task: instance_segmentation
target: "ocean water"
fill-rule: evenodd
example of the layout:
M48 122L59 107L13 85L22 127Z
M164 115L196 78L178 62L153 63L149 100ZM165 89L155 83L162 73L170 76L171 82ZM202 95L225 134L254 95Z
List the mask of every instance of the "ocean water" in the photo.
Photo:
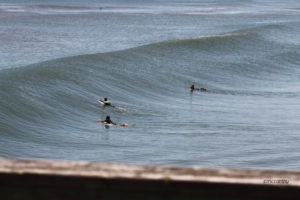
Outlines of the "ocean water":
M240 1L233 0L147 1L82 1L0 0L0 156L14 158L80 160L100 162L163 165L271 169L299 169L300 163L300 66L300 2L296 0ZM129 123L129 127L113 126L108 127L96 122L109 114L114 122ZM108 98L115 107L103 107L96 99ZM198 87L205 87L208 92L188 91L192 82Z

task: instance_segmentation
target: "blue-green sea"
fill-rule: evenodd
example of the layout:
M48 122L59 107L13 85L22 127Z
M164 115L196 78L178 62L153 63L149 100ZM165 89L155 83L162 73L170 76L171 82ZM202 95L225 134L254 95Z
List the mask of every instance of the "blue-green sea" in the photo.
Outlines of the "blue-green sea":
M300 169L300 2L296 0L178 0L174 1L118 0L111 1L91 0L62 1L22 0L0 0L0 157L60 160L78 160L98 162L161 165L270 169ZM128 123L129 127L113 126L107 127L97 121L108 116L116 123ZM113 106L103 106L96 101L107 97ZM207 88L206 92L188 90L193 82L197 88Z

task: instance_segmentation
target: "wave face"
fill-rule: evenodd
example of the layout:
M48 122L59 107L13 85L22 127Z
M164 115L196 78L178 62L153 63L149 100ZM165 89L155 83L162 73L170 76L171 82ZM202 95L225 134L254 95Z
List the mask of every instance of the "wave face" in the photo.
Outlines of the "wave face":
M273 168L294 168L299 165L299 150L297 142L300 125L299 121L300 73L300 39L288 37L300 31L299 23L294 22L289 24L263 25L222 34L166 41L115 52L67 57L18 68L2 70L0 74L0 150L1 156L116 162L147 164L165 164L240 167ZM107 128L96 122L109 114L113 121L130 124L128 128L116 127ZM107 97L115 107L104 107L95 101L99 98ZM189 86L193 81L197 87L207 88L207 92L189 92Z

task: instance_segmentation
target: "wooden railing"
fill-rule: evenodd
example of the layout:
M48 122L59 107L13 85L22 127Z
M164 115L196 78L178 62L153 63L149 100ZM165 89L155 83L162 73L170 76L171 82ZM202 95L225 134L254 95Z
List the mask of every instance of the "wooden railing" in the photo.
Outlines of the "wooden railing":
M104 164L85 162L52 161L30 160L24 160L0 158L0 199L28 199L33 200L37 199L46 200L51 199L55 200L100 199L117 199L140 200L149 199L153 200L182 199L211 199L242 200L247 199L251 200L262 199L300 199L300 172L290 171L255 170L215 168L217 169L203 168L189 168L173 167L126 165L122 164Z

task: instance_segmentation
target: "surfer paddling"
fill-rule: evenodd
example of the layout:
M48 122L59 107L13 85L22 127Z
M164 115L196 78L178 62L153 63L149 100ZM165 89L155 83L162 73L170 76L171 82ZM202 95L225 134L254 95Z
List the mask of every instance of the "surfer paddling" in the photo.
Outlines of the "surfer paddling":
M111 104L105 96L104 100L98 99L97 101L105 106L113 106Z
M128 125L127 123L119 124L116 123L111 120L109 115L105 117L107 118L104 120L99 120L97 121L106 125L119 125L125 127L129 126Z
M193 92L194 90L203 91L204 91L204 92L208 90L205 88L195 88L194 83L192 83L192 85L190 87L190 91Z
M119 110L123 112L127 111L128 110L124 108L117 105L113 105L109 102L107 98L105 96L104 100L100 99L97 100L97 102L101 104L105 107L108 106L113 108L117 108Z

